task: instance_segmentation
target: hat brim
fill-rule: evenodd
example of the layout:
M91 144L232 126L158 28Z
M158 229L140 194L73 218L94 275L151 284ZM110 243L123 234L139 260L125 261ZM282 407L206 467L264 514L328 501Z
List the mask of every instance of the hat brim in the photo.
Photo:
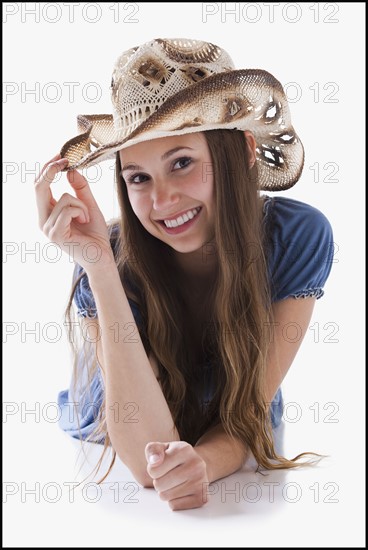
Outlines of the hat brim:
M304 151L303 146L292 125L287 99L280 83L267 71L247 69L215 74L195 83L167 99L159 109L150 116L119 132L115 128L113 115L79 115L78 120L79 134L67 142L61 149L61 156L69 160L68 170L86 168L113 157L117 151L144 141L202 131L222 129L250 130L255 138L257 145L256 154L260 189L274 191L284 190L293 186L300 177L304 162Z

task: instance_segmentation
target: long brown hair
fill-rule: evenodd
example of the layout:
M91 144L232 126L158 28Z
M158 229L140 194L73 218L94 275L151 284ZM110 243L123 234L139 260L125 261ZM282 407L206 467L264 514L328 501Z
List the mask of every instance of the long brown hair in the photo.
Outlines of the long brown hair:
M294 468L311 462L298 462L305 452L290 460L278 455L274 448L270 415L265 389L265 378L272 312L267 267L267 236L264 230L262 205L257 184L257 167L249 169L243 132L228 130L212 130L204 133L211 154L214 183L215 218L214 222L215 236L211 251L217 255L216 279L210 293L211 313L202 330L202 345L205 352L199 364L191 343L193 335L187 314L185 300L173 249L146 231L132 210L123 178L118 153L116 159L116 177L121 216L118 222L118 242L114 244L116 251L116 261L122 282L128 297L137 303L143 320L139 330L145 350L153 353L159 366L159 381L181 439L194 445L209 428L220 423L230 436L240 439L253 454L259 466L265 469ZM213 393L205 407L203 396L208 379L207 365L211 365ZM100 410L99 433L105 432L105 451L109 444L103 405Z

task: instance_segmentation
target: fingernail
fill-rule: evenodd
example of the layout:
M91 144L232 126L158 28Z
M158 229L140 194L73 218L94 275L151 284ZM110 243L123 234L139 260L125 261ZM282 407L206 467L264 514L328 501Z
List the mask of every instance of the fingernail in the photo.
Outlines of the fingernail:
M69 163L68 159L64 158L62 159L61 159L57 161L56 160L57 164L62 165L67 164Z
M153 464L157 463L160 459L160 455L156 454L151 454L153 455L150 455L149 459L149 463L152 464Z

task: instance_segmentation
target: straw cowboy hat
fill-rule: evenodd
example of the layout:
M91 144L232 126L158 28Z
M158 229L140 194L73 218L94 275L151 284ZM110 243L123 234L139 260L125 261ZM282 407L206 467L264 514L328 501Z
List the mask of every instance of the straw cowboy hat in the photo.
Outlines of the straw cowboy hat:
M118 59L112 74L111 89L113 114L78 116L78 135L67 142L61 150L61 155L69 160L67 170L85 168L112 157L119 150L137 143L158 138L216 129L249 130L254 135L257 145L256 154L259 178L259 189L277 191L288 189L298 181L303 168L304 152L302 144L292 125L287 99L280 83L269 72L254 69L236 70L230 57L223 49L211 43L189 39L154 39L149 42L126 51Z

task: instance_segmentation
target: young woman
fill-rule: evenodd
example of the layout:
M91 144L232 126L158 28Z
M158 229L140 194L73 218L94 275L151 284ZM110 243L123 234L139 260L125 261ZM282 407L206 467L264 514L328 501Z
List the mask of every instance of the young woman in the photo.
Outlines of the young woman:
M287 102L280 83L270 74L260 70L235 70L228 55L220 47L200 41L157 39L125 52L118 60L112 78L113 115L79 116L80 134L66 144L59 155L47 163L35 183L41 230L76 260L74 283L68 311L69 321L73 297L80 317L84 342L77 351L71 388L58 396L63 415L60 425L73 436L111 446L142 486L153 487L174 510L199 507L206 502L203 485L237 471L251 452L261 468L290 468L306 464L299 457L289 460L275 453L272 429L280 425L283 405L280 386L298 350L309 324L315 301L323 295L323 287L331 269L333 240L330 224L321 211L301 202L278 196L272 198L260 191L280 191L294 185L300 177L304 157L302 144L291 124ZM121 217L107 225L85 178L77 171L114 155L116 159L116 175ZM55 200L51 191L52 180L64 169L73 192ZM295 327L296 338L285 337L285 327Z

